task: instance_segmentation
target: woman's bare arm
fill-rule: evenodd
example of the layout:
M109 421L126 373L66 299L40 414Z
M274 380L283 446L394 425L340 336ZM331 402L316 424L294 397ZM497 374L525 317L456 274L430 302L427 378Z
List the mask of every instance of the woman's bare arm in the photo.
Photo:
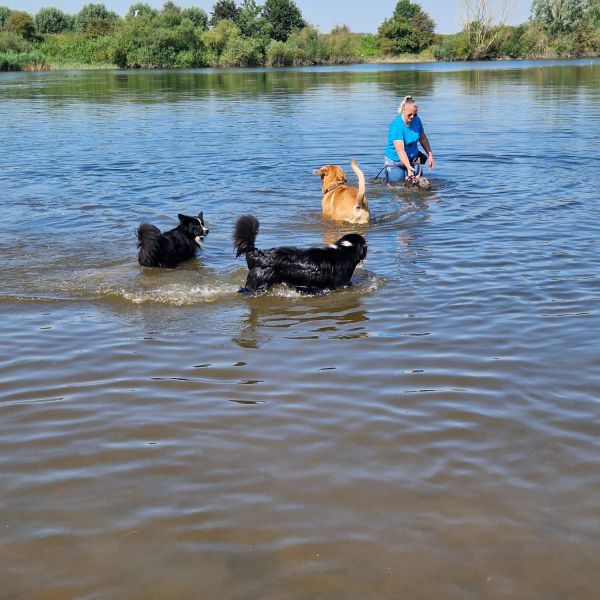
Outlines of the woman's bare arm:
M428 157L429 168L433 168L435 163L433 157L433 155L429 141L424 131L422 131L419 137L419 140L422 146L427 153Z
M414 171L410 163L410 161L406 153L403 140L394 140L393 143L395 148L398 153L399 158L401 163L404 165L407 170L407 175L409 176L414 175Z

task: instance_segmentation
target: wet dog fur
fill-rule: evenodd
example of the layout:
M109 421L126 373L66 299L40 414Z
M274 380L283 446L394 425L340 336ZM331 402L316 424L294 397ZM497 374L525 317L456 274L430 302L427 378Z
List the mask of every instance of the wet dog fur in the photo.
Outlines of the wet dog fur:
M266 291L275 284L284 283L303 293L316 293L341 287L351 285L351 278L357 265L367 256L367 243L362 235L354 233L345 235L329 246L304 249L293 247L279 247L261 251L255 247L255 240L259 230L259 221L252 215L244 215L238 218L234 228L233 241L237 257L245 254L247 265L249 270L245 285L240 291L250 293Z
M344 171L340 166L328 164L313 172L321 177L322 189L322 206L323 214L332 219L346 221L357 224L367 224L370 220L370 214L365 193L366 188L364 175L353 159L350 165L358 178L359 188L347 185L347 179Z
M406 188L414 188L425 191L431 189L432 185L430 181L422 175L409 177L403 181Z
M202 244L204 237L209 234L209 229L204 226L203 211L196 217L179 214L179 226L163 233L155 226L147 223L141 223L136 232L138 240L137 249L137 256L140 266L153 267L172 268L181 262L193 258Z

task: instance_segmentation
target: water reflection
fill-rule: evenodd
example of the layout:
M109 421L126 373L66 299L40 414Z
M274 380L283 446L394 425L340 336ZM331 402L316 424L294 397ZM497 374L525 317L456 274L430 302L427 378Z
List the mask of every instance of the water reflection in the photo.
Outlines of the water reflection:
M9 99L45 99L57 103L76 100L85 102L110 103L129 102L147 104L155 104L192 101L219 96L241 95L245 98L263 96L278 101L290 94L301 94L314 89L329 85L341 88L370 83L386 88L391 87L400 90L409 87L418 89L421 94L431 91L435 74L427 71L390 71L378 72L342 71L262 70L243 70L151 71L123 72L119 71L58 73L50 72L30 74L21 74L21 78L0 78L0 91L3 97Z
M319 296L296 298L267 295L247 299L247 313L239 325L240 331L232 340L242 348L260 348L271 340L271 329L284 329L287 339L347 339L368 337L366 325L369 319L361 297L358 293L351 289L345 289Z
M202 69L190 71L111 71L55 72L0 74L0 95L6 99L38 99L51 100L54 104L73 100L97 103L120 103L127 102L149 104L183 102L218 96L240 95L246 98L263 96L278 102L290 94L301 94L330 85L340 88L372 84L378 88L399 98L409 90L418 97L430 96L443 80L459 83L466 94L486 94L488 85L500 86L509 84L570 90L592 86L598 82L600 66L596 60L578 65L548 62L533 63L537 68L524 68L518 63L504 63L505 69L475 69L469 64L451 66L444 64L410 65L393 65L386 69L373 70L367 66L357 66L334 69L236 69L224 70Z
M591 61L586 65L575 66L570 64L562 66L554 64L548 65L542 62L534 63L534 68L525 69L515 68L503 70L464 70L457 72L438 74L445 78L449 78L461 84L466 94L486 94L490 85L497 86L501 88L507 84L513 84L517 86L544 87L563 89L570 93L576 88L594 86L598 81L600 64Z

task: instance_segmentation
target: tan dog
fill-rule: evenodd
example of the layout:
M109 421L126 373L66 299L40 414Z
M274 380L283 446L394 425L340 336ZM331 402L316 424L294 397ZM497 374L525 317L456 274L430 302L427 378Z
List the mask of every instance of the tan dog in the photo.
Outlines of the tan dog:
M365 179L363 174L356 164L355 160L352 160L351 165L358 178L359 184L358 188L347 185L347 180L344 170L336 165L326 165L312 172L321 176L323 197L322 202L323 214L335 220L341 220L359 224L367 224L371 220L365 192Z

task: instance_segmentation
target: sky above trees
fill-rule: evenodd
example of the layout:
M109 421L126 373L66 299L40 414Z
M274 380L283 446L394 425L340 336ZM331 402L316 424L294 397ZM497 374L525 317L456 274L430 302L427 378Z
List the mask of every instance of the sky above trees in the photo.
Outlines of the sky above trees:
M294 0L307 22L319 28L324 34L337 25L346 25L354 32L375 33L383 20L391 16L397 0L371 0L367 2L351 2L347 0ZM102 3L109 9L123 16L131 5L139 0L0 0L0 4L16 10L23 10L33 14L43 7L55 7L72 14L76 13L87 3ZM461 29L460 8L460 0L413 0L420 4L436 23L436 33L454 33ZM531 0L514 0L515 9L508 23L517 25L529 19ZM209 15L215 0L175 0L176 4L184 8L195 6L203 8ZM141 0L156 8L163 6L164 0Z

